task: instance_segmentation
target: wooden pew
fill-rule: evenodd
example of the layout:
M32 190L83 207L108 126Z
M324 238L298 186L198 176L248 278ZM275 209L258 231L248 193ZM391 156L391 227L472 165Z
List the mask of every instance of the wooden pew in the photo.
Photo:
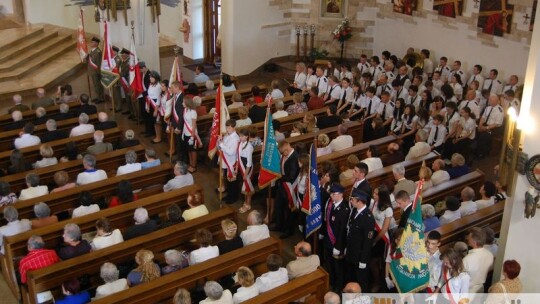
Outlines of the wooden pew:
M290 138L286 138L293 148L296 144L301 142L305 144L312 144L319 134L327 134L331 138L337 137L337 132L338 126L324 129L322 129L316 132L313 132ZM360 143L362 139L363 129L363 124L357 121L348 123L348 129L347 134L353 136L353 144ZM253 154L254 176L258 173L260 166L262 147L255 147Z
M440 155L436 152L431 152L425 156L401 162L401 163L405 168L406 174L406 178L410 179L415 181L418 180L418 172L424 161L426 162L426 166L430 167L434 160L440 158ZM368 181L372 189L374 189L382 184L386 180L390 180L393 182L395 181L393 175L392 166L388 166L380 169L369 172L366 178ZM344 184L345 190L345 194L348 195L351 193L354 181L350 181L345 183Z
M4 127L12 123L13 121L10 114L0 115L0 130L4 130ZM30 109L26 111L22 112L23 116L23 121L28 122L32 122L35 118L35 110ZM80 101L75 101L68 103L70 112L77 112L81 105ZM59 113L59 105L52 105L54 106L46 107L47 115Z
M137 153L139 161L143 161L144 159L145 148L141 144L133 147L121 149L97 155L96 158L97 168L107 172L108 176L112 176L116 175L116 171L119 166L125 165L125 155L128 150L133 150ZM75 180L78 173L85 171L81 160L74 160L55 165L32 170L32 172L40 176L40 183L43 185L50 185L54 184L54 174L62 169L67 172L71 180ZM0 178L0 181L4 181L9 183L12 191L18 194L22 189L26 188L26 182L25 178L28 172L23 172L21 173L13 174Z
M49 142L48 144L53 148L54 156L59 158L65 155L65 146L69 141L77 142L79 152L83 152L90 146L94 144L93 133L83 135ZM41 159L41 157L39 149L40 145L34 145L36 146L27 147L20 150L24 156L25 161L29 163L33 163ZM104 141L114 143L118 141L121 136L121 130L117 127L112 129L108 129L104 131L105 138ZM6 168L11 165L10 159L11 151L0 152L0 168Z
M497 233L500 231L505 204L505 202L500 202L486 208L479 210L474 213L461 218L455 221L442 226L435 230L441 233L441 252L450 247L457 241L461 241L465 240L465 237L469 230L474 227L490 227Z
M241 266L251 267L255 274L260 274L266 270L266 259L268 255L273 253L278 254L281 252L281 245L280 241L274 238L269 238L236 250L204 262L161 277L155 280L92 302L98 304L112 303L121 304L143 304L163 302L169 303L179 287L190 290L209 280L217 280L236 271Z
M235 212L231 207L225 207L209 214L189 221L171 226L103 249L52 265L48 267L28 273L27 293L23 289L23 298L29 301L24 303L36 303L35 295L41 292L52 289L54 293L60 293L62 282L68 279L80 277L84 275L90 276L90 281L95 283L99 282L100 268L103 263L108 262L119 264L134 260L135 254L142 248L150 250L156 255L161 256L167 249L183 247L191 247L190 242L196 229L206 228L214 234L222 235L221 220L234 217ZM224 263L226 254L212 260L218 260L214 265ZM236 256L235 252L228 256L235 261L240 258L245 258L245 255ZM279 246L273 246L272 252L279 251ZM154 300L145 303L155 303ZM262 251L267 255L269 251ZM140 289L138 286L132 290ZM186 269L196 268L191 266ZM254 254L253 250L248 253ZM167 278L172 275L162 277Z
M80 193L83 191L89 191L93 196L94 200L102 198L108 198L116 195L117 187L118 183L123 180L128 180L134 189L149 189L138 194L140 198L162 192L162 187L157 187L166 183L172 175L173 167L170 163L166 163L159 166L119 176L109 178L101 181L79 186L75 188L27 200L19 201L14 205L17 209L19 214L19 218L33 218L33 206L39 202L47 202L52 214L68 210L74 206L79 200ZM1 206L0 211L4 210L5 206ZM4 223L3 216L1 221Z
M200 186L196 185L175 190L165 193L161 193L140 199L134 203L126 204L112 208L104 209L98 212L84 216L59 222L42 228L32 230L16 235L4 238L4 244L5 252L4 256L0 256L0 261L2 272L10 288L16 296L19 294L17 290L18 287L15 278L15 273L18 259L26 254L27 250L27 241L31 235L40 235L49 248L56 248L62 244L63 227L69 222L77 224L80 228L83 234L95 231L95 222L102 217L106 217L111 222L111 226L123 230L127 227L133 225L133 216L135 209L142 207L146 208L151 218L158 216L165 219L166 210L170 204L177 204L183 209L187 209L187 196L191 191L201 190Z
M233 92L228 92L224 93L224 97L228 103L231 99L234 93L239 93L242 97L244 100L250 97L252 97L251 88L244 88L246 89L237 90ZM208 111L209 110L215 106L216 98L216 96L206 96L202 98L201 106L206 106ZM266 85L258 85L258 86L261 90L261 96L263 96L264 97L267 93L267 89Z
M311 273L294 279L285 284L271 290L258 295L258 296L244 302L246 304L284 304L293 302L305 296L309 296L305 299L304 303L324 303L324 296L329 289L329 275L323 268L319 267L316 271Z
M14 140L18 137L21 130L11 130L11 131L0 132L0 151L5 151L10 150L14 148ZM68 131L68 135L71 129L79 124L78 117L71 118L57 122L57 130L63 130ZM48 132L45 124L42 124L35 127L34 135L40 137L47 132ZM97 114L93 114L89 116L89 123L92 124L98 122L98 118Z

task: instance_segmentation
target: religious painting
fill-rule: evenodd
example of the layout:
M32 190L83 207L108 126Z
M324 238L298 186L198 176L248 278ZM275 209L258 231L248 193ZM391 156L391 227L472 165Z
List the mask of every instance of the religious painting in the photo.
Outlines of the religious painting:
M417 0L393 0L393 11L395 12L404 14L408 15L412 15L413 11L417 11Z
M433 3L433 9L437 11L439 15L449 17L455 18L457 16L461 16L463 11L463 0L434 0Z
M321 17L338 18L344 18L345 16L345 8L346 0L321 0Z
M511 28L514 5L508 4L508 0L482 0L480 3L478 22L478 27L482 28L483 33L499 36L503 36L504 33L510 33Z

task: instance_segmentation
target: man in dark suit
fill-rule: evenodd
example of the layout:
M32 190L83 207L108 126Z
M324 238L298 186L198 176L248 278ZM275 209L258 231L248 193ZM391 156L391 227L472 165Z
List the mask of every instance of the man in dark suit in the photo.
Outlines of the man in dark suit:
M325 229L324 240L324 253L325 267L329 273L330 277L330 283L334 291L338 293L342 289L344 284L343 277L343 269L344 271L343 259L345 251L347 235L347 224L350 213L350 209L348 203L344 201L343 197L344 187L335 182L330 188L330 199L326 202L324 222Z
M97 109L95 105L91 105L89 104L90 98L87 94L81 94L80 97L81 107L80 107L78 115L82 114L80 113L85 113L88 115L95 114L97 113Z
M47 113L44 107L39 107L35 110L36 118L32 123L36 126L38 125L45 124L48 118L46 116Z
M264 121L266 117L266 108L258 106L254 98L249 98L247 102L247 103L249 110L248 116L251 120L253 124Z
M368 167L365 163L361 162L357 164L356 164L353 169L353 177L355 181L354 182L353 187L351 193L356 189L362 191L367 194L370 199L371 199L372 191L371 187L368 182L366 178L369 171Z
M404 155L400 150L399 144L394 142L389 144L388 143L387 149L388 153L380 157L383 164L383 166L390 166L397 163L401 162L405 160L405 156Z
M6 131L12 130L21 129L25 126L26 122L26 121L23 120L23 115L21 111L15 110L17 111L12 112L11 115L13 121L9 124L4 126L3 129Z
M182 88L180 82L174 82L170 84L173 95L173 102L170 120L171 121L172 131L174 135L175 149L178 156L178 161L186 161L187 155L187 151L182 151L180 147L181 147L182 134L184 125L183 112L184 114L183 97Z
M369 290L369 270L367 266L371 256L371 249L373 245L373 240L376 234L375 227L375 221L373 216L366 205L371 201L367 194L360 190L355 189L352 193L350 199L353 209L349 218L348 226L347 243L345 258L347 282L355 281L361 285L362 290Z
M45 108L54 105L54 102L52 98L46 96L46 93L44 88L38 88L36 92L36 95L39 99L32 103L31 108L34 110L38 108L39 107L43 107Z
M298 155L292 146L285 139L279 143L278 148L282 156L281 159L281 165L282 177L278 180L276 185L277 189L275 205L274 220L276 225L275 229L283 231L282 239L292 236L294 231L298 217L298 212L292 200L295 196L295 192L292 186L296 179L299 173Z
M138 104L139 114L138 120L143 122L145 126L145 131L140 133L146 137L150 137L155 135L155 131L154 126L155 120L153 117L153 113L146 111L146 98L148 95L148 89L150 85L150 80L151 72L146 66L144 62L139 62L140 69L142 74L143 90L142 94L137 97Z
M94 123L95 130L104 130L113 128L117 127L117 123L114 121L109 121L108 116L109 115L105 112L99 112L98 117L99 122L95 124Z
M399 223L398 227L405 228L408 219L411 213L412 209L412 203L410 199L410 195L404 190L402 190L395 194L395 200L396 202L402 210L402 214Z
M317 126L319 129L323 129L332 127L340 125L343 121L341 117L336 114L337 110L336 105L329 105L327 109L327 116L319 117L317 122Z
M69 106L67 103L63 103L59 105L59 113L56 114L49 117L55 120L58 121L69 119L75 117L73 113L69 111Z
M63 130L57 130L57 124L55 120L53 119L48 119L46 123L47 131L41 135L40 134L41 142L44 143L61 139L68 138L69 135L67 131Z

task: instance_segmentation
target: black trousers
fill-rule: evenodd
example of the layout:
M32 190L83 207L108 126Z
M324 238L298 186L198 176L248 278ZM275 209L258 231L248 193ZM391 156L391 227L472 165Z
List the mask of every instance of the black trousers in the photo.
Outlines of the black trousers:
M283 232L288 233L294 231L294 227L298 217L298 212L292 212L289 206L289 202L287 192L283 186L282 182L278 181L277 187L277 191L274 203L274 222L277 228Z
M344 276L345 264L343 259L337 259L333 257L332 252L333 248L329 248L326 246L322 246L324 249L324 262L325 262L324 266L329 274L330 282L330 286L331 284L333 290L337 293L341 292L344 286Z
M355 263L345 262L345 276L347 280L346 282L356 282L361 285L361 290L366 291L370 290L369 281L370 271L368 267L361 269L359 268L359 264Z
M226 187L227 196L223 199L227 202L228 202L232 203L237 201L238 200L240 191L239 186L239 180L238 178L230 182L227 178L227 170L223 168L223 174Z
M144 122L145 128L145 133L148 135L155 135L155 128L154 130L155 119L153 116L153 109L150 105L148 113L146 110L146 102L145 98L141 97L142 98L138 98L138 100L140 108L141 117L139 118Z

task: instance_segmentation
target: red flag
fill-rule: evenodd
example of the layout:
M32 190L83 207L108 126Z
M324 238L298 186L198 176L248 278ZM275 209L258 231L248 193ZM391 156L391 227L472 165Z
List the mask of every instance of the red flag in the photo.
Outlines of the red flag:
M131 36L130 57L130 62L129 60L130 68L129 66L130 71L130 75L129 84L126 84L128 88L131 88L133 97L135 98L138 96L144 91L143 87L141 74L139 65L138 64L138 58L136 53L136 49L133 35ZM126 80L122 77L123 85Z
M213 158L217 150L217 143L219 135L220 135L226 132L226 128L225 124L229 117L229 113L226 104L225 98L222 89L222 84L221 81L217 91L215 109L211 131L209 145L208 155L211 160Z
M86 40L86 35L84 29L84 22L83 11L81 7L79 14L79 21L77 37L77 42L76 49L80 57L82 63L83 62L84 62L88 54L88 48Z
M108 25L107 21L104 21L104 44L103 57L101 66L101 70L103 71L110 72L118 74L118 68L116 67L116 63L113 56L113 51L112 46L110 40L110 34L108 31Z

